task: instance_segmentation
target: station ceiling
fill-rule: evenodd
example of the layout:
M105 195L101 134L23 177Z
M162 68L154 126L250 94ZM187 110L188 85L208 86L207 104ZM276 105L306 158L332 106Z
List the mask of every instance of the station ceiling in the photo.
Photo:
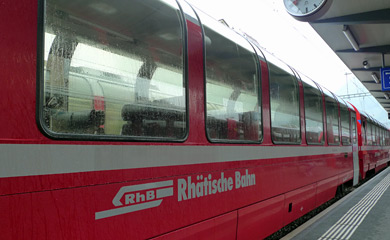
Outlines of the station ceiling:
M388 112L390 112L390 100L386 98L385 94L382 90L380 82L380 67L390 67L390 0L333 0L327 12L319 18L309 21L310 24L314 29L338 56L384 108ZM348 40L344 32L349 32L354 38L358 47L355 50L352 45ZM373 75L377 76L379 80L378 84L374 80ZM388 96L390 97L390 91Z

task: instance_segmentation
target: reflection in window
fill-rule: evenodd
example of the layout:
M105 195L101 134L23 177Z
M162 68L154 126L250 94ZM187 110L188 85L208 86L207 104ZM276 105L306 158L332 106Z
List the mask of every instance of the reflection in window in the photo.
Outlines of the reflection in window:
M341 104L340 105L340 111L341 125L342 143L344 145L349 145L351 144L350 129L350 114L348 109L345 105Z
M339 109L337 101L335 99L328 96L325 96L325 100L327 121L327 132L328 144L331 145L339 145L340 141L339 134Z
M209 20L207 16L203 16L204 29L206 41L205 40L206 58L206 90L207 132L208 136L211 141L253 141L258 142L261 138L261 126L259 96L259 75L258 77L256 54L251 46L240 36L224 26L218 23L215 27L215 31L208 27L215 20Z
M352 143L355 144L357 143L357 134L356 119L356 115L355 113L351 113L352 117L351 123L352 127Z
M44 60L44 95L42 116L45 128L51 133L60 134L71 134L76 137L82 135L120 136L124 137L145 138L183 139L186 134L186 120L183 57L183 42L182 17L175 1L136 0L129 2L115 0L97 5L86 1L71 2L63 0L47 0L46 5Z
M299 107L299 87L296 78L290 73L284 70L269 62L270 76L270 94L271 116L272 136L272 140L276 143L300 143L300 130Z
M367 121L367 145L373 145L373 140L372 129L372 125L371 123Z
M367 145L366 136L366 121L362 119L361 120L361 133L362 143L363 145Z
M319 89L315 86L310 85L305 82L301 82L303 83L304 91L305 116L306 128L306 138L308 144L324 144L323 121L323 113L322 94Z

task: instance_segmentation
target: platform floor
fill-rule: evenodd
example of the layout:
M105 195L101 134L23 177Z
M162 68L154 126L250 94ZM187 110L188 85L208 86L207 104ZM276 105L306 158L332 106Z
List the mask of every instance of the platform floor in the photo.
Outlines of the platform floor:
M283 240L291 239L298 240L312 240L316 239L327 240L345 240L349 239L353 240L384 239L390 239L390 167L386 169L370 180L312 219L283 238Z

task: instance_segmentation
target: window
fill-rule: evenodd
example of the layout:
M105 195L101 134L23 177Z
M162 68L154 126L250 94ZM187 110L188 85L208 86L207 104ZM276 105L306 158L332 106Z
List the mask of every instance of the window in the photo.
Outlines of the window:
M375 131L375 145L380 145L380 134L379 129L377 125L374 125Z
M339 130L339 111L338 102L333 98L327 95L325 95L326 116L327 126L327 132L328 144L331 145L339 145L340 143Z
M340 111L341 125L342 143L344 145L349 145L351 144L350 127L350 114L348 109L344 104L340 104Z
M372 126L371 122L368 122L367 120L367 145L373 145L373 137L372 130Z
M70 3L64 0L46 0L44 26L44 55L43 84L41 106L41 124L48 134L55 137L90 138L112 138L158 140L162 139L169 140L184 139L187 131L186 116L186 94L184 76L184 36L182 16L175 1L137 0L126 2L117 0L102 2L79 1Z
M262 139L261 132L261 117L259 97L259 81L258 62L256 53L252 47L246 40L230 29L212 19L207 16L200 13L201 18L204 25L205 42L206 92L207 135L210 141L219 142L258 142Z
M306 134L306 139L308 144L324 144L323 119L323 108L322 93L314 83L308 84L310 80L307 80L307 82L303 81L304 96L305 112Z
M367 125L366 120L362 119L361 132L362 143L363 145L367 145L367 129L366 131Z
M356 144L357 142L357 134L356 119L356 115L355 113L351 113L352 117L351 123L352 125L352 140L353 144Z
M383 145L384 145L384 134L382 126L379 127L380 131L380 144Z
M290 68L281 63L276 59L271 56L267 56L267 60L271 60L273 62L268 62L270 79L270 96L271 118L271 123L272 139L274 143L285 143L300 144L301 142L300 132L299 101L299 87L298 82ZM278 66L275 65L276 62Z
M377 131L375 123L373 123L372 126L373 143L373 145L377 145L378 144L377 141L377 133L376 129Z

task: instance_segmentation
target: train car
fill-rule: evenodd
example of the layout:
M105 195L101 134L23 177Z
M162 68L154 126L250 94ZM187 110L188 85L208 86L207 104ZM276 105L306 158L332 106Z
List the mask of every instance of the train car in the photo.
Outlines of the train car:
M264 238L332 198L340 187L352 181L356 184L371 169L378 170L388 162L389 134L371 119L363 115L364 132L358 129L357 111L330 92L263 50L250 38L236 32L181 0L131 0L127 1L63 0L5 1L1 2L1 43L0 133L0 223L1 239L257 239ZM377 145L373 146L372 134L367 129L375 129ZM378 154L375 147L388 154L373 160ZM359 163L358 141L362 150Z
M359 129L359 154L360 176L361 179L365 179L367 175L372 175L376 173L388 165L389 165L389 149L390 133L388 129L382 124L378 122L367 114L365 113L360 113L361 121L361 126Z

